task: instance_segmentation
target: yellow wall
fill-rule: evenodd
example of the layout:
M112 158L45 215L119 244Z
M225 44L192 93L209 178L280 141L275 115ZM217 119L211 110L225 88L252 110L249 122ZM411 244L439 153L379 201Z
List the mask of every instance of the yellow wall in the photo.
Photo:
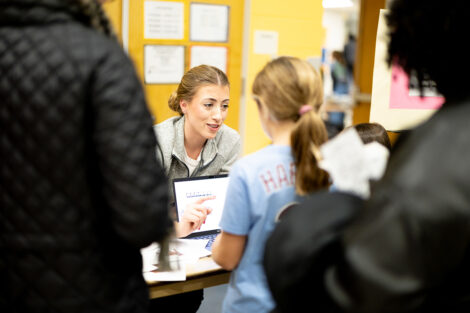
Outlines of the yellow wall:
M249 45L247 78L245 87L247 100L244 117L245 124L244 145L244 154L253 152L271 143L261 127L255 102L251 99L251 86L256 75L266 63L271 60L271 56L254 54L253 49L254 43L253 39L255 30L275 31L279 33L279 44L278 55L288 55L303 58L314 56L321 56L321 50L325 36L325 31L322 26L322 20L323 12L322 1L300 0L252 0L248 3L249 17Z

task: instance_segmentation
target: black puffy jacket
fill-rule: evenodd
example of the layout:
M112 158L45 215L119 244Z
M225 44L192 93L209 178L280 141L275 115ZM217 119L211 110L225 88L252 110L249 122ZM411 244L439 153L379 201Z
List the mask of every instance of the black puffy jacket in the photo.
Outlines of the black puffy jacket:
M131 62L115 40L108 38L86 25L80 15L71 11L64 0L0 0L0 229L0 312L146 312L149 293L141 272L142 262L139 249L166 236L170 224L167 209L167 184L162 170L155 160L155 138L141 85L136 76Z
M297 210L293 209L275 230L266 247L265 264L269 281L280 312L294 312L296 307L312 305L309 311L371 313L437 312L456 313L470 312L470 122L470 100L449 102L428 121L400 139L395 146L384 177L374 188L370 199L363 204L354 202L339 194L315 194Z

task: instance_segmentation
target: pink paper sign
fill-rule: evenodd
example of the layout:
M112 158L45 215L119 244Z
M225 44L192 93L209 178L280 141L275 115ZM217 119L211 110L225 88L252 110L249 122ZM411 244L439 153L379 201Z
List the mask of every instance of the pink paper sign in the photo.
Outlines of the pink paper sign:
M436 95L427 95L422 97L414 90L409 90L409 77L399 65L392 65L392 74L390 96L390 109L437 109L441 107L445 100L442 96Z

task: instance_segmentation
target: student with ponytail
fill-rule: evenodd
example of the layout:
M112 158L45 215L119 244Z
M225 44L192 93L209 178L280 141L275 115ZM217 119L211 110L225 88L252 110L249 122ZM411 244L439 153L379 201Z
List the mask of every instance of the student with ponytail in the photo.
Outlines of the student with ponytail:
M236 162L231 171L227 198L221 223L222 231L213 245L213 259L223 267L233 271L223 306L223 312L269 312L275 307L266 283L266 279L262 267L262 257L266 239L274 228L277 215L285 207L295 202L298 196L307 194L328 186L328 174L318 167L315 154L319 146L327 140L327 132L318 112L323 99L321 78L317 72L308 62L292 57L280 57L268 63L256 77L252 89L258 109L261 124L265 132L272 140L272 144Z

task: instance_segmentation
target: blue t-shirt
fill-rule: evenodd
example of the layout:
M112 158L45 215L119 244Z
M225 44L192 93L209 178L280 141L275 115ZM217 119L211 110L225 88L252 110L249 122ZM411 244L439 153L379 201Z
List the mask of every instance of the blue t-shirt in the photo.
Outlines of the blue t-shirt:
M275 226L275 219L280 209L296 200L295 189L295 168L290 146L283 146L271 145L243 158L234 164L230 172L228 190L221 222L221 229L229 234L248 236L244 253L237 268L233 271L223 306L223 313L246 312L262 313L271 311L274 307L274 303L268 287L262 264L265 242Z

